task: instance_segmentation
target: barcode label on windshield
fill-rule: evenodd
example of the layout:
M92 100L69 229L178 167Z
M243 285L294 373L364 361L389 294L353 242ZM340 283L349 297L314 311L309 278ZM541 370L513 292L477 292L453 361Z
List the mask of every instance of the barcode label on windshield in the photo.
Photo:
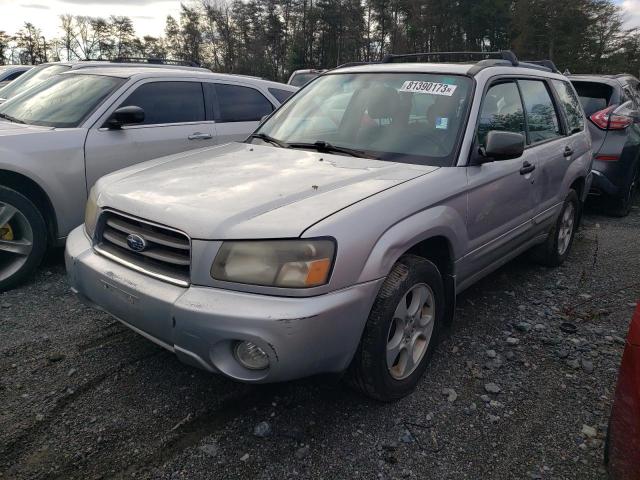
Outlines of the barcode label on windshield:
M435 95L452 96L458 86L454 85L441 83L418 81L405 81L399 92L404 92L423 93Z

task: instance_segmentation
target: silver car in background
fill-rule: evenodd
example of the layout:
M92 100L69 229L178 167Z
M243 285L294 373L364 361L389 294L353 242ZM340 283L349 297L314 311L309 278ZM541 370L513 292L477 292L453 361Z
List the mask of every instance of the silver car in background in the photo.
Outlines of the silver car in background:
M343 68L325 73L279 109L246 141L158 159L105 176L97 182L87 203L85 225L74 230L67 241L66 262L72 288L87 302L110 313L127 326L174 353L184 362L246 382L277 382L325 372L347 372L347 378L364 393L381 400L393 400L410 393L425 370L440 330L453 316L456 295L514 257L532 248L534 257L545 265L559 265L567 258L590 182L591 146L580 104L568 78L548 68L519 62L511 52L501 52L500 57L471 64L389 63Z
M7 85L22 75L29 70L33 68L33 66L23 65L0 65L0 90Z
M117 61L67 61L44 63L34 67L18 79L9 84L5 85L0 88L0 104L32 88L58 74L73 70L108 66L116 68L127 68L133 66L137 67L143 64L147 67L152 68L186 69L207 72L211 71L204 68L186 65L190 62L182 62L174 61L175 64L167 64L171 60L156 60L158 64L139 61L148 59L138 59L138 61L123 61L128 59L122 59Z
M142 66L103 66L73 69L52 77L0 105L0 291L9 288L28 276L39 264L47 247L51 245L61 245L69 232L82 222L84 208L89 190L98 178L117 169L162 156L243 139L258 126L260 119L278 107L283 99L298 90L291 86L256 79L211 73L199 68L165 68Z

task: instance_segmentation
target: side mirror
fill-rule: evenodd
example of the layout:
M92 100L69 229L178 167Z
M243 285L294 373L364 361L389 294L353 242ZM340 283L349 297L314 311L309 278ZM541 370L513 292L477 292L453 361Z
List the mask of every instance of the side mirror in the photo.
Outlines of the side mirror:
M481 151L481 155L488 161L498 161L512 159L520 157L524 153L525 145L525 136L519 133L492 130L487 134L486 145Z
M143 109L137 106L127 106L116 109L113 113L107 122L106 122L109 129L119 129L123 126L133 124L138 124L144 122L145 117L145 113Z

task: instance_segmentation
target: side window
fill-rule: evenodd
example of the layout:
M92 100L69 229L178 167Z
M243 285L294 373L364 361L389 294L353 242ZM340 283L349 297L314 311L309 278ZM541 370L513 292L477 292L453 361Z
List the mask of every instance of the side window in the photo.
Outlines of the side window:
M525 133L523 108L519 92L515 82L506 82L491 86L487 92L483 100L477 136L479 145L484 146L488 132L493 130L514 132L515 133Z
M550 95L544 82L536 80L518 80L520 85L525 106L529 137L529 142L533 144L561 136L560 124Z
M228 122L238 122L259 121L262 117L271 113L274 108L267 98L258 91L252 88L227 84L217 84L215 85L220 111L218 121L223 123Z
M149 125L192 122L205 121L205 107L202 87L200 83L194 82L154 82L144 84L137 88L120 106L137 106L143 109L145 113L144 125Z
M7 76L4 80L5 81L11 81L17 78L24 73L26 73L23 71L17 71L19 72L15 72Z
M584 128L584 114L579 100L569 82L558 80L552 80L553 87L557 93L567 118L569 133L570 134L582 131Z
M295 92L276 88L269 88L268 90L281 104L285 102L289 97L293 95Z

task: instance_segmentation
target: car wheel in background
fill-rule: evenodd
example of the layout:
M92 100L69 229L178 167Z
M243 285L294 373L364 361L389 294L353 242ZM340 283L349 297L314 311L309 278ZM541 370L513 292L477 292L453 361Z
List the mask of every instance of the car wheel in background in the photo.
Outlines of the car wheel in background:
M577 194L574 190L570 190L566 198L561 211L545 242L531 250L531 256L536 262L546 266L553 267L561 265L567 257L570 251L578 224L579 212L580 205Z
M20 193L8 187L0 186L0 292L14 287L31 275L41 262L47 247L47 233L45 221L37 207L26 197Z
M624 190L625 193L619 198L611 199L610 208L610 212L613 216L620 217L625 217L630 213L638 188L639 167L636 166L632 175L629 183Z
M412 391L423 374L437 342L437 337L443 321L445 308L445 298L442 278L436 266L424 258L406 254L398 260L383 284L371 310L359 347L347 373L348 382L366 395L381 401L392 401L402 398Z

